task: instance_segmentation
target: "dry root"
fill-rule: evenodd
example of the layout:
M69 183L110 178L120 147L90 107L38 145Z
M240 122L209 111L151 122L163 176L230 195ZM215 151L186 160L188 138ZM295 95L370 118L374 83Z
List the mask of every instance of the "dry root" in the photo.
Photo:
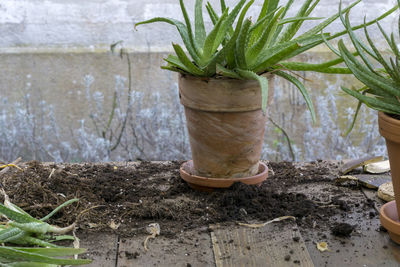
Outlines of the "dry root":
M146 237L146 239L144 241L144 247L145 251L148 251L147 244L148 240L150 239L154 239L156 236L160 234L160 227L158 223L151 223L153 224L149 224L146 228L146 230L150 235Z
M292 216L284 216L282 217L276 218L270 221L260 224L252 224L238 223L239 225L252 228L260 228L272 223L281 221L289 219L296 220L296 218Z

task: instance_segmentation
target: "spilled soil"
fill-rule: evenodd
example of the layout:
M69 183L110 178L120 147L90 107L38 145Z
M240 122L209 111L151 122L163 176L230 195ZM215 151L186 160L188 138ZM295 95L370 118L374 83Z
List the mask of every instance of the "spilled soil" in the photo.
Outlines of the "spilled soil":
M77 220L80 229L87 231L113 231L123 236L132 236L139 232L143 233L143 226L151 222L158 222L163 230L163 235L172 237L183 230L200 228L207 229L208 224L224 222L242 222L267 221L282 216L296 216L298 225L304 228L311 228L316 222L329 224L332 216L345 214L353 207L339 198L343 191L338 187L327 204L324 200L289 190L295 186L305 187L317 183L333 183L331 179L337 177L338 165L320 161L297 167L290 163L268 163L271 175L260 187L237 184L226 190L216 190L210 193L194 191L179 177L179 167L182 162L153 163L152 162L105 164L44 164L37 162L29 162L22 165L24 171L10 170L0 178L3 188L13 202L35 217L43 217L56 207L69 199L79 198L79 201L63 209L51 219L50 223L62 226L69 224ZM358 202L357 207L363 207Z

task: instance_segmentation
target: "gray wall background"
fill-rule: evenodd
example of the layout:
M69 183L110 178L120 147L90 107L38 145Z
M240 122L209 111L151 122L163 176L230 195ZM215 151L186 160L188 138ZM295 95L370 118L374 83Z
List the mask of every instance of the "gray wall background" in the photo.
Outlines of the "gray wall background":
M170 44L172 40L177 40L178 36L174 28L168 25L160 24L149 25L136 32L133 31L133 24L139 21L152 18L156 16L167 16L178 19L182 19L178 0L45 0L2 0L0 4L0 28L2 35L0 39L0 45L3 49L19 47L34 48L54 46L65 49L69 47L84 47L90 50L102 45L107 46L111 43L122 40L134 51L143 52L163 52L171 50ZM365 14L368 18L372 18L395 5L396 0L364 0L352 11L352 18L355 23L361 23ZM338 10L339 0L322 0L313 14L320 17L328 16ZM263 0L256 0L249 12L254 17L262 6ZM193 14L194 0L185 0L185 4L189 14ZM383 23L388 30L393 30L395 26L393 17ZM303 0L296 0L292 10L296 12L304 2ZM340 23L336 22L328 30L337 30L341 28ZM219 0L208 1L215 7L219 7ZM226 0L227 5L233 6L238 0ZM355 1L342 0L344 6ZM205 12L204 18L210 25L211 22ZM288 1L282 0L282 5ZM306 23L310 26L314 23Z
M177 159L188 159L190 155L184 124L184 117L176 96L177 78L176 74L161 70L162 60L171 50L171 43L180 39L174 27L164 24L143 25L135 32L132 25L136 22L156 16L166 16L181 19L179 0L2 0L0 7L0 160L11 160L19 156L29 159L60 161L92 161L150 159L154 160ZM354 100L342 94L339 89L340 85L356 85L355 80L348 76L323 75L308 73L299 73L307 79L306 84L312 94L318 113L318 124L312 125L301 96L294 88L282 80L275 79L276 92L271 113L272 119L284 128L291 138L296 160L337 159L385 153L384 143L377 131L375 113L366 109L362 114L362 121L348 138L343 135L356 105ZM270 160L292 159L284 134L270 123L267 127L263 157ZM352 23L361 23L364 17L373 18L394 6L396 0L364 0L351 13ZM333 57L324 45L298 58L310 62L321 62ZM129 90L129 68L126 55L123 59L109 51L109 44L123 40L122 48L130 54L131 102L127 103ZM320 17L328 16L338 10L339 0L323 0L313 14ZM386 31L397 31L397 13L381 22ZM117 148L112 151L126 116L128 117L124 132ZM372 31L378 45L384 49L384 43L376 28L372 27ZM261 0L257 0L250 12L254 18L262 4ZM188 13L193 14L194 0L185 0ZM117 105L111 125L107 127L113 103ZM342 30L338 21L327 29L332 32ZM304 29L310 28L314 22L306 22ZM211 0L214 6L219 7L219 1ZM299 6L304 2L295 0L295 6ZM347 5L352 1L344 0L342 4ZM227 1L228 6L238 1ZM204 14L210 26L208 15Z

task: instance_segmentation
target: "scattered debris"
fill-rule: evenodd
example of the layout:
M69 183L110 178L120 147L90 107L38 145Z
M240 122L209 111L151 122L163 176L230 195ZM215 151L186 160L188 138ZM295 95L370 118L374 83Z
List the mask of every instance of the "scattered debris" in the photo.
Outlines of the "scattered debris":
M364 166L364 171L368 173L376 174L380 174L385 173L390 171L390 165L389 160L385 160L387 161L382 161L368 164Z
M359 179L356 177L349 175L344 175L346 176L341 176L335 179L335 184L340 186L349 187L358 187L359 185Z
M292 216L281 216L283 217L276 218L270 221L260 224L254 224L238 223L239 225L252 228L260 228L265 226L271 223L277 222L289 219L296 220L296 218Z
M148 252L147 243L149 239L153 239L158 235L160 235L160 225L157 223L150 223L146 228L146 230L150 235L146 237L145 241L144 242L144 249Z
M51 178L54 174L56 170L57 169L53 168L52 169L48 178L50 181Z
M114 222L116 221L112 220L111 221L109 224L109 227L114 230L117 230L121 224L122 223L118 223L118 224Z
M75 230L72 232L74 240L73 243L73 245L75 249L79 249L80 247L80 239L76 236L75 231ZM78 259L78 254L75 254L74 257L74 259Z
M347 223L337 223L339 224L335 224L331 229L331 231L332 235L342 237L350 237L355 227Z
M88 225L90 229L100 227L100 225L95 223L90 223L89 221Z
M352 160L349 161L342 165L340 169L343 174L346 174L355 169L359 167L365 166L365 165L377 162L383 161L385 159L381 156L377 157L373 156L368 156L360 159Z
M317 225L317 223L318 222L314 221L313 222L312 228L315 229Z
M383 200L389 202L393 200L395 200L394 193L393 185L392 182L388 182L386 183L385 183L380 186L379 185L378 193L378 197Z
M321 243L317 243L317 249L322 252L329 251L331 250L328 248L328 244L325 242L319 242Z
M361 185L367 188L377 190L379 186L387 182L391 182L391 176L389 175L383 175L359 174L355 174L353 175L349 175L341 176L339 177L334 180L336 185L340 186L349 187L357 187Z
M136 251L132 253L127 251L125 251L125 255L127 259L131 260L132 259L137 259L140 255L140 253Z

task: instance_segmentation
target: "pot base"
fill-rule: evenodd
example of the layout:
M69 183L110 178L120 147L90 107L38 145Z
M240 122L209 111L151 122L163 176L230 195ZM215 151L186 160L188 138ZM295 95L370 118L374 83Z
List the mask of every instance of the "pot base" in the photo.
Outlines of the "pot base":
M380 220L382 225L388 232L390 237L395 243L400 244L400 222L396 206L396 201L392 201L387 203L380 209Z
M191 160L182 164L180 170L180 174L181 178L187 182L189 186L196 190L210 192L217 188L227 188L231 187L234 183L239 182L250 185L260 185L263 181L267 179L268 175L268 167L264 163L260 162L259 167L258 173L254 176L239 178L212 178L204 177L193 175L193 161Z

